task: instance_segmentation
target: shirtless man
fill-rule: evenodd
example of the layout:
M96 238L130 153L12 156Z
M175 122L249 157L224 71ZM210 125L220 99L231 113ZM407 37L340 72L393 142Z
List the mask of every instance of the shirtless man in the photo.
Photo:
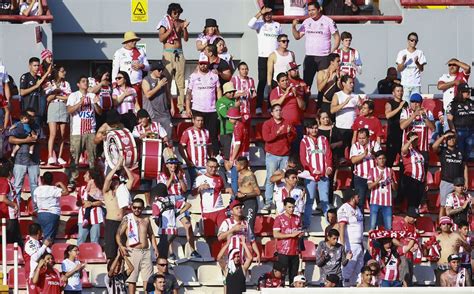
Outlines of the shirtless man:
M135 198L132 203L132 213L130 213L124 217L116 235L116 241L119 245L119 249L122 256L130 256L130 260L134 267L133 271L127 279L129 293L136 293L136 283L138 279L138 275L141 271L144 283L143 287L145 288L149 277L153 274L153 268L152 259L149 241L153 247L155 257L158 258L158 249L156 239L153 233L149 217L142 216L142 212L144 208L144 201L139 198ZM126 238L126 244L123 245L122 238L125 234Z
M451 254L448 258L449 269L443 273L440 277L440 283L441 287L462 287L471 286L470 279L467 278L467 273L466 269L459 266L460 262L460 257L455 254Z
M258 209L257 197L260 196L261 192L258 185L254 174L249 168L249 163L247 157L242 156L237 159L236 163L236 167L238 174L238 191L236 195L236 199L243 203L244 207L243 211L243 215L247 218L247 222L249 225L250 232L253 236L254 232L255 220Z

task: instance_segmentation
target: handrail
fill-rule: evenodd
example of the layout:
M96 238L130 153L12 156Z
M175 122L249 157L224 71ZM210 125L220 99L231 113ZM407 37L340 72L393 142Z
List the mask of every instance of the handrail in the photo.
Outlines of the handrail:
M53 21L53 19L54 19L52 15L32 16L12 15L0 15L0 21L19 22L23 23L24 22L32 21L41 22L39 23L45 22L49 23Z
M398 23L402 23L403 18L402 16L392 15L336 15L327 16L337 22L349 22L354 23L358 22L375 21L393 21ZM282 23L291 23L295 19L302 21L309 16L292 16L274 15L272 20Z
M416 6L474 6L474 0L400 0L400 4L403 6L409 7Z

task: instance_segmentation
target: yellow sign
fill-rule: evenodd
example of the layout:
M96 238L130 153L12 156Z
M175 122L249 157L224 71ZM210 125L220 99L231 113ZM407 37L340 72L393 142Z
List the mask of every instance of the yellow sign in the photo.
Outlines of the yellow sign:
M148 0L132 0L131 3L131 22L148 22Z

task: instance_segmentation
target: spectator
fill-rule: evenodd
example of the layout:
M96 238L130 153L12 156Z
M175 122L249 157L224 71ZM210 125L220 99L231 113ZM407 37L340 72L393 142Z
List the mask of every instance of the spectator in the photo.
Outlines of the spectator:
M49 127L48 150L48 165L53 165L57 163L64 166L67 162L62 158L63 154L67 123L69 122L69 115L67 111L66 103L71 92L70 84L65 79L66 75L66 71L64 67L60 66L55 68L52 72L52 80L46 84L46 91L48 105L47 110L47 122ZM56 137L56 133L58 124L60 131L60 136L59 151L57 154L56 159L53 155L54 144Z
M438 153L441 166L440 172L441 174L441 181L439 185L440 193L440 208L439 217L446 215L446 202L448 194L454 190L454 186L453 183L455 179L459 177L464 178L464 189L468 189L467 182L468 184L468 168L465 156L456 145L457 141L455 133L448 130L434 142L432 148L434 152ZM442 142L446 145L441 146Z
M338 229L337 218L337 210L336 208L332 208L328 210L326 216L326 220L328 224L325 229L324 235L325 237L326 240L329 230L334 229L332 228Z
M375 105L374 101L370 100L365 100L362 104L359 114L354 121L352 128L354 132L353 134L352 143L354 143L357 139L357 131L362 128L365 128L369 130L369 139L372 141L377 141L380 145L382 134L383 136L382 129L382 125L380 121L377 117L373 116L374 108L375 110Z
M278 262L274 262L272 271L264 274L260 277L259 278L257 284L257 290L259 291L263 288L281 288L285 286L285 277L286 269L283 265Z
M32 278L32 282L36 287L37 291L41 293L45 293L58 294L62 293L63 287L61 284L61 278L60 274L57 269L54 268L54 256L50 253L45 253L41 258L38 263L38 265L35 270Z
M339 55L335 53L330 53L328 56L328 60L329 66L325 69L318 71L316 78L317 80L318 95L318 99L317 103L322 112L330 113L331 102L335 94L340 91L340 73L339 75L340 60L341 60ZM332 114L330 119L334 120L334 116Z
M472 208L474 205L474 200L470 194L466 192L464 177L456 177L453 182L454 191L447 195L446 202L446 213L453 221L458 227L463 221L469 221L472 212Z
M41 227L45 237L47 239L55 240L58 228L61 211L60 198L61 196L68 195L68 191L66 185L61 182L53 183L53 174L50 172L45 172L42 177L43 184L36 189L33 195L33 200L38 209L37 220Z
M458 248L460 260L460 267L466 269L466 279L472 284L472 275L471 254L472 248L474 244L472 236L470 236L469 223L466 221L461 221L458 225L458 232L461 237L463 241L463 246L459 245L459 250Z
M31 118L30 117L26 111L24 111L19 115L20 121L11 126L8 131L11 133L14 130L16 130L17 137L21 139L24 139L28 137L37 136L37 133L33 130L32 129L30 122ZM13 146L11 153L11 157L15 157L16 153L20 148L20 144L17 144ZM28 144L28 152L31 156L34 152L35 144L31 143Z
M303 228L308 229L311 223L311 220L314 200L318 191L321 209L325 216L329 208L329 202L330 178L333 172L333 165L332 153L328 139L325 136L318 134L318 120L312 120L306 123L306 134L303 138L300 145L300 160L305 172L309 174L307 178L305 178L305 188L308 195L306 199L303 223Z
M25 255L23 255L25 263L25 276L27 279L27 287L30 293L36 293L35 284L32 280L39 261L42 256L47 252L51 253L51 249L50 247L52 243L52 239L44 239L43 243L40 242L41 239L42 241L43 233L40 225L36 223L29 224L28 233L29 237L26 241L25 246L23 251Z
M13 80L9 78L8 72L7 72L5 67L0 59L0 118L0 134L4 130L9 126L10 118L10 111L8 105L13 95L14 89L10 88L10 83L13 83ZM3 156L3 150L0 150L0 158L4 157Z
M294 281L292 285L295 288L307 288L306 283L306 279L303 275L299 275L294 277Z
M440 287L467 287L471 286L470 280L467 276L467 272L465 268L459 267L459 263L460 259L458 255L452 254L448 257L449 269L443 273L440 277Z
M126 72L129 77L130 83L136 93L136 98L141 109L142 106L142 93L141 89L143 73L149 71L149 63L145 52L142 48L137 48L137 42L141 39L133 32L129 31L124 34L123 47L117 50L114 55L112 66L112 80L117 82L116 78L120 71Z
M412 94L417 93L421 93L421 75L427 62L424 53L420 50L415 47L419 41L417 33L412 32L407 36L408 45L407 49L403 49L398 52L396 60L397 67L397 71L401 73L401 84L403 87L403 100L409 102Z
M178 148L178 150L181 156L185 161L190 177L191 188L194 187L195 181L198 176L205 173L206 167L206 161L208 158L208 154L211 154L210 146L209 131L204 128L204 115L201 113L195 113L192 118L193 126L186 129L182 134Z
M0 159L0 218L5 218L6 220L7 243L13 243L17 242L21 248L23 245L23 240L21 235L19 223L20 207L20 199L19 194L15 193L15 192L11 183L12 170L12 166L9 160L4 159Z
M142 88L144 96L143 103L143 109L149 113L152 121L160 124L165 130L170 137L172 133L172 126L171 117L178 113L174 104L171 99L172 97L168 85L168 79L163 75L163 71L165 68L161 61L151 64L149 74L142 80ZM181 112L184 106L178 106L179 112ZM182 90L184 93L184 88ZM179 95L181 95L180 91Z
M342 267L347 265L349 261L352 257L352 252L345 252L344 246L337 242L341 233L336 229L330 229L327 234L325 241L320 241L315 253L316 257L316 265L320 266L321 276L321 280L325 280L327 276L333 274L338 276L339 280L342 281ZM342 283L335 286L342 287Z
M355 49L350 47L352 40L352 34L346 31L341 33L342 47L334 52L340 56L341 61L339 69L340 71L340 75L348 75L353 78L355 78L357 74L362 74L362 63L359 52Z
M267 88L268 80L267 81L268 59L269 55L277 49L278 47L277 37L282 33L282 29L280 23L273 21L272 15L273 17L272 9L268 7L262 7L260 11L249 21L248 26L257 32L258 52L258 79L257 94L256 113L257 115L262 113L262 107L264 99L265 94L264 93ZM263 20L258 20L261 16Z
M341 280L340 279L337 275L331 274L326 277L326 278L323 285L324 288L332 288L337 287L341 284Z
M233 60L233 56L227 51L227 47L225 42L223 38L221 37L217 37L212 44L217 48L217 56L221 59L225 61L228 65L231 72L232 74L235 70L235 65Z
M251 122L251 100L255 98L257 94L255 87L255 83L254 79L248 76L249 69L247 64L244 62L240 62L237 67L238 71L238 74L233 76L231 80L233 84L235 89L237 90L235 94L236 100L240 101L240 110L242 117L242 122L245 124L246 128L250 130Z
M121 222L125 214L125 210L129 207L131 200L130 190L132 190L134 179L133 175L129 168L123 164L123 157L120 157L119 161L115 167L110 169L104 180L102 191L106 213L104 223L105 221L105 228L107 228L104 233L105 234L104 238L105 244L104 249L108 262L109 267L114 262L115 262L118 251L118 245L115 240L115 236L119 228ZM126 180L124 179L122 170L126 173ZM120 173L120 177L116 175Z
M19 200L21 196L21 190L23 186L25 174L28 174L31 194L34 195L34 191L38 186L38 178L40 173L39 162L39 148L38 140L44 137L41 127L37 124L33 122L36 112L31 108L27 108L25 111L28 115L31 128L36 134L25 138L20 138L20 132L19 128L13 129L8 139L10 144L22 144L15 157L13 171L15 192ZM33 154L29 154L29 144L34 144L35 146Z
M270 180L270 178L276 170L282 169L286 167L290 150L290 143L294 140L296 133L294 127L287 123L282 116L282 107L278 103L271 106L271 112L272 118L264 122L262 129L262 135L265 142L265 149L266 157L265 161L266 167L265 198L265 205L262 209L270 210L272 201L274 185Z
M277 38L278 45L277 49L272 52L268 57L267 66L267 85L268 89L272 89L276 87L278 83L277 76L281 73L286 73L291 62L295 62L295 56L294 51L288 50L289 44L289 40L288 35L284 34L280 34Z
M205 25L202 33L199 34L196 41L196 48L198 51L203 52L207 45L212 44L216 38L217 38L221 36L218 25L216 20L211 18L207 18L205 21Z
M381 248L369 248L372 252L372 257L379 261L381 270L380 274L381 276L381 287L402 287L402 284L399 279L400 267L401 262L400 259L400 255L392 241L392 238L388 237L380 239Z
M471 66L455 58L451 58L447 63L448 67L448 74L444 74L439 78L437 86L438 90L443 91L443 107L445 114L445 131L448 127L447 122L448 109L449 105L458 94L457 86L463 83L468 83L471 71ZM459 70L462 69L462 71Z
M360 283L357 284L357 287L375 287L371 284L371 280L372 282L374 276L373 276L371 268L368 266L364 266L361 271L361 279Z
M77 165L79 164L80 155L85 150L87 151L89 164L89 168L93 169L95 165L96 154L96 150L94 142L96 126L95 114L102 114L100 99L97 95L91 93L87 93L88 85L88 78L85 76L80 76L77 83L79 90L69 95L66 105L67 107L67 111L70 115L70 128L71 132L70 137L71 159L70 170L70 184L74 186L78 175Z
M370 193L368 185L369 171L375 167L375 153L381 150L380 144L376 141L369 140L369 130L365 128L362 128L357 131L357 141L350 147L350 158L351 162L354 166L354 174L353 185L361 201L358 201L359 207L362 211L364 209L366 200L369 200Z
M329 65L329 54L335 51L340 46L340 36L335 22L327 16L322 15L322 9L319 2L310 2L308 5L308 11L309 17L303 22L301 27L297 30L298 19L294 19L292 23L292 34L297 41L306 35L304 69L303 78L307 85L311 88L315 74L319 71L326 69ZM331 35L334 39L334 43L331 49Z
M169 273L168 268L169 270L169 265L168 261L166 257L158 257L156 263L157 273L150 276L146 285L146 292L149 293L156 290L156 287L154 282L157 276L164 276L164 293L169 293L176 294L178 293L179 285L175 276Z
M104 65L100 65L96 70L93 77L88 77L88 92L98 95L100 97L101 105L103 111L101 115L96 115L96 125L97 131L106 121L106 115L111 109L115 109L114 101L112 98L112 90L111 84L110 69ZM101 154L103 152L97 152L97 154Z
M190 23L189 21L180 19L183 9L179 3L170 3L168 6L167 13L160 21L157 26L157 28L159 35L159 39L163 44L163 58L164 68L157 69L161 71L166 70L163 74L167 77L164 78L165 84L168 79L171 82L174 76L178 97L177 105L178 111L174 110L174 104L172 104L172 115L180 113L184 113L185 81L185 64L186 62L183 51L183 39L186 43L189 38L188 28ZM149 86L149 90L154 90L157 84L152 86L152 80L148 79ZM166 90L167 94L171 85L162 84L158 87L160 91L163 86L167 86ZM154 79L160 77L155 75ZM154 71L150 67L150 72ZM168 96L169 100L172 96Z
M344 151L342 137L338 129L334 125L331 119L329 112L320 111L317 118L319 123L318 132L320 135L324 136L328 139L333 155L333 166L337 166L340 160L344 160ZM334 174L333 172L331 179L333 182ZM329 195L331 196L332 191Z
M286 170L293 169L297 171L298 173L302 171L300 167L299 157L298 154L291 154L288 158L287 165L286 167L275 171L270 178L270 182L274 183L279 185L285 181L285 174ZM275 187L274 192L277 190Z
M104 200L102 192L104 181L103 176L100 171L90 169L83 176L85 184L79 188L78 197L78 205L80 208L78 215L78 225L79 229L78 238L78 245L85 242L90 232L90 239L92 243L98 243L100 235L100 227L104 220L103 208Z
M130 81L129 75L123 71L119 71L115 78L116 87L114 89L112 93L112 97L117 110L120 115L120 120L125 127L131 131L132 131L135 126L137 121L136 116L137 111L140 110L140 105L137 98L137 93Z
M133 128L132 134L135 138L139 138L140 140L151 139L158 139L162 140L164 147L170 149L170 152L172 152L173 144L169 137L167 132L161 124L156 122L152 121L148 112L144 109L140 109L137 113L138 124Z
M68 245L65 250L64 255L64 259L61 264L61 269L62 275L61 282L65 283L64 290L64 294L77 294L82 292L82 276L86 263L82 263L78 260L79 248L75 245Z
M216 103L216 107L218 117L220 122L220 127L219 140L222 147L222 154L225 159L229 159L231 155L230 151L232 144L232 134L234 129L234 125L231 120L227 115L230 108L240 108L240 99L237 100L235 96L236 90L234 87L232 82L228 82L224 84L223 91L223 96L218 99Z
M40 56L42 61L41 62L38 73L39 77L40 76L44 75L49 67L51 66L53 71L54 70L56 66L53 62L53 53L48 49L43 49ZM43 104L41 108L41 110L45 110L47 104ZM47 77L49 81L50 78L51 80L51 74L50 72ZM45 103L45 99L40 102Z
M19 7L20 11L20 15L25 16L39 16L43 15L43 10L42 1L36 0L27 0L23 2L21 2ZM25 22L28 23L32 23L30 22Z
M276 206L276 214L278 215L284 213L285 210L283 200L289 197L295 199L295 209L294 214L303 217L306 194L305 191L297 186L298 182L298 171L289 167L284 173L284 178L275 186L274 195L274 199Z
M138 276L141 273L144 289L147 285L148 278L153 274L152 263L152 253L151 248L153 248L154 255L158 259L158 251L156 239L153 233L149 217L143 216L144 202L141 198L134 198L132 205L132 213L127 214L123 219L116 235L116 241L119 245L120 255L125 256L129 255L134 269L131 273L127 280L128 284L129 293L135 293ZM124 246L123 239L127 239ZM149 242L151 242L151 247Z
M357 5L355 0L323 0L322 6L323 12L326 15L354 15L359 14L360 10L358 6Z
M429 144L432 145L435 141L437 139L444 133L445 122L444 113L441 111L439 111L438 114L437 119L434 123L435 125L435 129L431 134L430 141L429 139ZM449 130L449 127L446 128Z
M219 165L215 158L208 158L206 164L206 173L197 177L195 182L198 192L201 196L201 213L204 225L204 236L215 236L216 228L219 228L221 224L226 218L226 206L224 205L221 193L224 192L224 182L221 176L216 173ZM226 189L226 192L231 192L231 189Z
M299 258L298 254L300 253L299 245L300 239L305 233L301 230L301 218L294 213L295 207L295 199L291 197L286 197L283 202L286 211L276 217L273 227L273 235L277 242L277 246L278 262L288 269L289 284L293 284L293 278L297 275L299 266Z
M219 57L216 45L212 44L208 44L202 54L200 54L200 59L207 55L209 62L209 70L218 75L219 77L219 81L221 86L227 82L231 80L232 74L231 68L227 62Z
M127 279L134 270L134 267L127 256L123 256L118 253L113 261L107 265L107 275L105 275L104 280L108 293L124 294L128 294L126 283ZM128 264L125 270L124 263Z
M237 237L235 241L227 240L226 245L222 247L217 257L218 262L222 270L225 280L224 285L225 293L229 294L234 293L242 293L246 292L246 277L250 266L252 262L252 254L246 243L245 236L242 235ZM230 250L229 245L236 242L243 248L240 250L236 248ZM224 255L228 254L228 261L224 260ZM245 258L241 256L241 252L245 252Z
M189 118L193 115L200 114L204 119L205 128L209 130L209 134L212 144L212 150L214 155L219 154L218 127L218 119L215 105L217 98L222 96L222 91L220 87L219 77L214 72L209 70L209 60L207 56L202 56L199 60L198 71L191 74L189 81L186 99L186 112Z
M411 131L407 136L407 141L402 145L401 154L403 166L403 174L401 177L401 188L400 192L401 198L408 197L408 209L418 209L425 191L426 177L425 160L418 147L418 135Z
M407 107L408 103L402 100L403 94L403 87L399 84L394 84L391 91L393 98L387 101L385 105L385 116L387 120L387 138L386 142L387 148L387 167L393 167L396 158L400 153L402 142L402 131L400 127L400 120L401 112Z
M395 67L391 67L387 69L387 73L386 77L378 82L377 85L378 94L392 94L395 85L400 85L400 81L398 79L398 75L397 70ZM403 91L402 94L403 96Z
M345 203L338 209L337 214L338 224L340 235L340 243L345 246L345 252L352 252L352 257L342 271L343 281L343 287L356 286L357 272L358 274L363 266L363 251L362 242L364 229L363 222L364 219L363 214L359 207L359 196L353 190L349 189L343 192L343 199Z
M299 71L299 65L295 62L290 62L288 66L288 70L287 72L290 85L296 89L296 94L297 98L301 99L305 102L304 104L304 108L302 109L306 109L307 103L309 98L311 94L310 89L304 81L304 80L300 78Z
M20 81L21 110L25 110L29 108L34 109L36 115L34 119L37 124L41 125L42 120L41 113L41 104L42 86L52 71L52 65L48 68L45 74L41 76L38 75L39 71L40 64L40 60L36 57L31 57L29 60L29 71L21 76Z
M461 152L466 155L468 161L474 160L474 101L470 99L471 88L465 83L464 83L457 86L458 94L448 106L448 122L450 130L456 132L458 145Z
M156 275L154 281L153 285L155 290L148 293L155 294L165 294L168 292L165 292L165 277L162 275Z
M352 126L356 118L356 109L360 103L360 99L359 95L353 94L354 84L354 79L346 75L341 77L341 82L342 90L334 94L334 95L331 101L330 112L336 116L335 121L335 125L339 130L342 136L344 146L350 146L353 137L353 133Z

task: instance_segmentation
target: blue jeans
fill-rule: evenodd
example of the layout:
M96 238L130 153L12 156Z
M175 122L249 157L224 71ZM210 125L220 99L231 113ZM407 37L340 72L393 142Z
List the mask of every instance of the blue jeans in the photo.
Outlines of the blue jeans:
M55 239L57 233L58 225L59 220L60 216L56 214L47 212L39 212L37 216L37 220L40 225L42 229L43 233L45 239L50 238L53 240Z
M473 160L474 158L474 130L472 130L464 128L458 128L457 130L456 128L457 140L457 145L460 150L468 159Z
M306 197L304 213L303 220L303 228L309 228L310 224L311 224L312 208L314 201L316 193L316 189L318 190L320 201L322 211L325 216L329 208L329 195L330 181L328 177L323 177L318 181L314 181L305 179L305 186L307 195Z
M403 100L408 102L409 104L410 102L410 96L415 93L421 93L421 86L403 86Z
M295 125L296 133L297 133L296 137L291 144L291 153L299 153L299 149L300 143L303 137L304 133L304 126L302 125L297 125L296 127Z
M238 173L235 166L233 166L230 171L231 171L231 185L234 195L237 195L238 189Z
M362 211L363 213L364 209L366 199L369 199L369 191L367 183L367 179L362 178L358 176L354 175L354 182L353 180L355 192L359 195L360 200L358 206Z
M100 233L100 228L101 224L97 224L91 225L85 228L82 225L82 223L78 223L78 234L77 245L79 245L86 242L88 236L90 231L90 242L93 243L99 243Z
M381 283L381 287L402 287L402 285L401 281L395 280L397 281L392 281L382 280Z
M266 171L265 194L265 203L270 205L273 199L273 195L274 185L270 180L271 177L275 171L280 170L286 168L288 159L288 156L279 156L273 155L270 153L266 153L266 157L265 161L266 165Z
M39 165L30 165L30 166L15 164L13 170L14 182L14 186L15 192L19 198L21 195L21 191L23 186L25 173L28 173L31 194L32 196L34 192L38 185L38 179L40 172ZM33 203L35 212L38 209L36 203Z
M383 206L374 204L370 204L370 229L375 229L375 228L377 224L382 225L381 224L377 222L379 213L379 211L382 215L383 223L385 229L390 230L392 229L392 206Z

